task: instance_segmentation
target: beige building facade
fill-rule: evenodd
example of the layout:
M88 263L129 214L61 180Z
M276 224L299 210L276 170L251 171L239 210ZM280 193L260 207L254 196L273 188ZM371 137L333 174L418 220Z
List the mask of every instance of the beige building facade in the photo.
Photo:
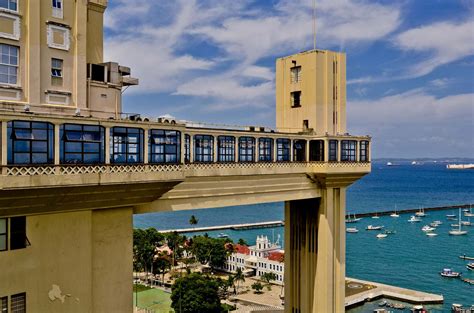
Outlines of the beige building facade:
M132 312L132 252L133 214L285 201L285 312L342 312L344 307L345 245L344 217L346 187L371 171L370 137L349 135L346 130L345 103L345 54L316 50L300 53L277 60L276 80L277 130L258 127L236 127L232 129L160 118L148 119L122 113L121 92L123 87L137 84L129 68L103 60L103 15L107 5L106 0L2 0L0 7L0 262L0 289L0 311L29 312Z

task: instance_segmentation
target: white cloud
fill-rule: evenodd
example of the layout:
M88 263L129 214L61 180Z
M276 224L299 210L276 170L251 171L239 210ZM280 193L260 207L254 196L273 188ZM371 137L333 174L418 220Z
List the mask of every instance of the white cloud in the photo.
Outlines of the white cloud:
M434 155L441 156L466 156L474 154L474 126L472 122L474 118L474 93L459 94L438 98L421 89L415 89L403 93L387 96L377 99L354 101L348 103L349 128L352 133L364 134L369 133L374 137L375 152L376 156L397 156L414 157L416 152L420 156Z
M474 20L469 20L460 23L448 22L440 22L417 28L408 30L396 36L394 40L395 44L402 50L414 52L428 53L430 57L415 66L409 71L408 75L414 77L423 76L433 71L438 67L474 54Z

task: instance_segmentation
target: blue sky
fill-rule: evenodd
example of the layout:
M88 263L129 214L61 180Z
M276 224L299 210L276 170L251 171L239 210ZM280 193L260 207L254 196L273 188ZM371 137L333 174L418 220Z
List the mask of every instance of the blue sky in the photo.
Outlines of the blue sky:
M275 123L274 66L275 58L312 48L312 0L205 0L201 1L189 0L163 1L159 0L111 0L105 15L105 61L112 60L131 67L133 76L140 78L140 85L128 89L124 94L124 111L138 113L152 117L170 113L179 119L237 125L263 125L273 127ZM469 0L366 1L358 0L317 0L317 48L347 52L347 87L348 129L351 134L373 135L373 157L474 157L474 2Z

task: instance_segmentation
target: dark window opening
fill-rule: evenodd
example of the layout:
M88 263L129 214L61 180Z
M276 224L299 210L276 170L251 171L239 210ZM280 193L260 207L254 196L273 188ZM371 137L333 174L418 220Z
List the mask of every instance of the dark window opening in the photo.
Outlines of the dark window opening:
M296 107L301 107L301 91L294 91L296 92L291 92L291 107L295 108Z
M143 162L143 130L138 128L113 127L111 130L111 139L112 143L111 150L111 163L126 163L139 163Z
M341 161L356 161L356 153L357 141L353 140L342 140L341 143Z
M209 135L195 135L194 138L194 158L195 162L201 162L206 163L213 162L214 160L213 154L214 148L213 146L214 142L214 137Z
M303 129L306 130L309 128L309 121L307 120L303 120Z
M218 136L218 161L221 162L234 162L235 160L235 138L231 136Z
M60 151L60 162L64 164L95 164L104 163L105 157L105 130L103 126L70 124L65 124L60 127L60 136L61 140Z
M22 216L18 217L12 217L10 220L10 249L13 250L26 248L28 241L26 235L26 218L25 216Z
M255 158L255 138L251 137L240 137L239 140L239 162L254 162Z
M273 139L269 138L259 138L259 161L264 162L269 162L273 161Z
M169 130L159 130L153 129L149 131L149 163L168 163L175 164L180 162L181 144L181 134L179 131Z
M369 141L361 141L360 144L360 161L362 162L366 162L368 161L369 151Z
M293 145L294 143L294 161L297 162L302 162L306 160L306 140L294 140Z
M329 143L329 161L337 161L338 159L338 141L336 140L330 140Z
M283 139L279 138L281 139L277 139L276 143L277 147L277 161L282 162L286 162L290 161L290 148L291 144L289 139Z
M6 296L2 297L0 297L0 312L3 313L8 313L8 297Z
M8 164L50 164L54 163L54 137L53 124L44 122L12 121L7 123L8 149Z
M26 313L26 293L19 293L21 294L16 294L11 296L11 305L10 303L11 311L13 313Z
M310 161L324 161L324 141L322 140L314 140L310 141Z

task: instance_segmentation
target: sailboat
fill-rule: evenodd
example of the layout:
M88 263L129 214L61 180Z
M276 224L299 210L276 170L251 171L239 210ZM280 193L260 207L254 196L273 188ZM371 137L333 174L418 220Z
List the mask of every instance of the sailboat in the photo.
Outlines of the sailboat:
M469 211L465 212L464 211L464 216L467 217L474 217L474 213L472 212L472 208L470 207Z
M379 215L378 217L377 213L376 211L374 216L371 217L374 219L379 219Z
M423 217L426 216L425 212L423 208L420 208L420 210L414 214L419 217Z
M390 214L390 217L397 218L399 217L399 214L397 214L397 207L395 204L395 209L394 213Z
M461 210L459 207L459 216L458 229L454 229L450 231L449 232L450 235L466 235L467 233L467 231L465 231L461 230L461 225L462 227L461 220Z

